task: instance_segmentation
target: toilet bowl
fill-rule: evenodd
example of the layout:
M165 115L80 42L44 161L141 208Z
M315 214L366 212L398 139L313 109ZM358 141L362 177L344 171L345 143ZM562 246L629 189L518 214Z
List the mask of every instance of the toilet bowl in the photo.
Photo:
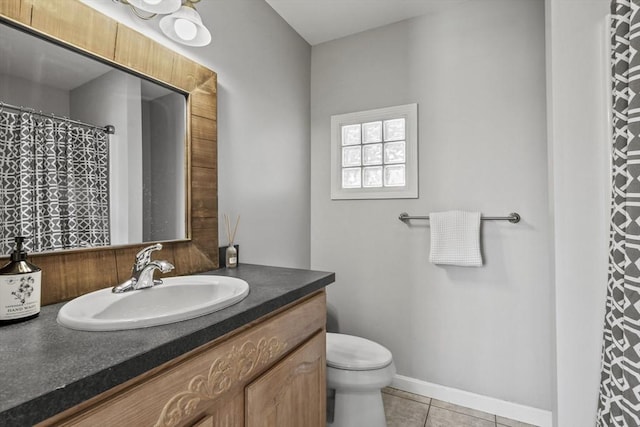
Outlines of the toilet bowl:
M380 344L363 338L344 334L327 333L327 388L330 393L334 393L333 417L327 416L327 427L386 427L386 423L381 392L382 388L391 384L396 371L391 352Z

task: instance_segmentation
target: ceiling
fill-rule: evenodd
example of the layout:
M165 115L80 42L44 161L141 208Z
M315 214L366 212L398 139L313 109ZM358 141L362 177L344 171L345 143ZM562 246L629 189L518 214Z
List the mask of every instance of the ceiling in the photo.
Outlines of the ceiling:
M392 23L433 12L471 0L265 0L284 20L310 44L314 45ZM0 25L0 38L4 43L0 43L0 57L12 59L8 61L0 61L0 74L14 75L64 90L70 90L106 72L109 68L97 62L87 62L85 58L31 37L25 37L24 33ZM18 52L27 52L31 55L14 55ZM48 65L54 65L55 70L51 71ZM24 45L25 42L31 44L27 49ZM150 98L159 95L154 93Z
M284 20L310 44L314 45L360 32L440 10L469 0L265 0Z

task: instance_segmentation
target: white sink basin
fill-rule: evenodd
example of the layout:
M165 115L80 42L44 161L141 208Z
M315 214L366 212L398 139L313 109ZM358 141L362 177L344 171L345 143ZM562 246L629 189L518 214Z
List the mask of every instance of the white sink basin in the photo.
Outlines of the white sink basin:
M249 286L246 281L232 277L201 275L163 278L163 284L149 288L121 293L113 293L111 288L102 289L73 299L60 309L57 319L59 324L72 329L91 331L109 331L141 328L166 324L185 320L212 313L237 303L249 294Z

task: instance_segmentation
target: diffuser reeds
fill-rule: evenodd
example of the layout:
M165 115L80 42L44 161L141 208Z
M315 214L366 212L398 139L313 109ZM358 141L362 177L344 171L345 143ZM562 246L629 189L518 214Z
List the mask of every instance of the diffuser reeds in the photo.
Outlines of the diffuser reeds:
M240 215L238 215L233 231L233 233L231 233L231 228L229 218L227 214L224 214L224 216L229 246L233 246L234 241L240 219Z

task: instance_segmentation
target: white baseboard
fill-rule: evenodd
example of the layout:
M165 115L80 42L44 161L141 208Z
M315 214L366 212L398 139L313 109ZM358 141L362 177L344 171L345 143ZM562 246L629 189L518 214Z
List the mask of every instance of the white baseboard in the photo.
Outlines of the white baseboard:
M405 391L433 398L458 405L492 414L541 427L552 427L552 412L515 403L476 394L400 375L396 375L393 380L392 387Z

